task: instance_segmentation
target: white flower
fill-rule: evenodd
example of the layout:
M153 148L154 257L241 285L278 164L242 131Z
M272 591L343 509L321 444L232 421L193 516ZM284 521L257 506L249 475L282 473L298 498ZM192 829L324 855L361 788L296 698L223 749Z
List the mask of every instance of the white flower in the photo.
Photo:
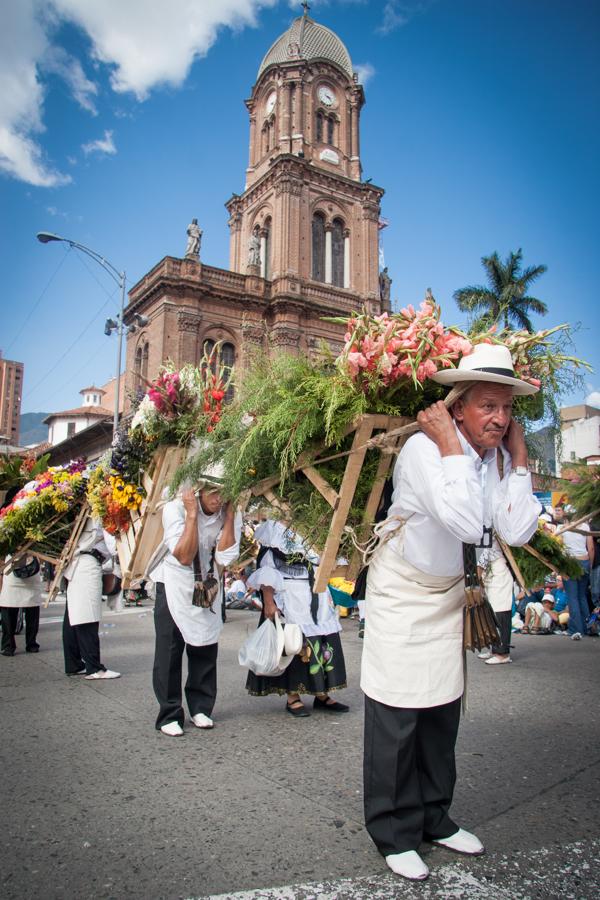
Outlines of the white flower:
M131 424L131 429L133 430L138 427L141 427L143 431L147 432L149 426L156 414L156 408L148 395L145 395L138 407Z

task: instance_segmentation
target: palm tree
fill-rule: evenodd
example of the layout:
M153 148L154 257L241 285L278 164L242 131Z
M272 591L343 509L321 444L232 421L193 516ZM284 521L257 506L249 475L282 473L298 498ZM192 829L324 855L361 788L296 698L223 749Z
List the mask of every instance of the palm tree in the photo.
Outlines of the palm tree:
M468 286L455 291L454 298L461 311L477 314L474 323L475 327L489 327L502 319L503 324L506 329L512 324L530 331L534 330L529 314L533 312L544 316L548 310L546 303L534 297L527 295L528 286L547 270L546 265L532 266L522 269L522 249L516 252L511 252L505 262L501 261L497 252L481 260L486 271L489 287L481 286Z

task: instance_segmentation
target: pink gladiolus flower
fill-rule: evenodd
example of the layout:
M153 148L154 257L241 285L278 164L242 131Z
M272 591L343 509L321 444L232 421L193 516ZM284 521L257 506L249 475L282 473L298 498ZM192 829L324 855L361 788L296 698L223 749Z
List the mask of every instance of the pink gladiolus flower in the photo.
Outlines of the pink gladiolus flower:
M432 376L436 374L437 370L437 365L430 359L425 361L420 364L417 369L417 378L419 381L423 381Z
M360 353L352 352L347 355L347 363L350 373L353 377L357 376L361 368L365 368L367 365L367 361L364 355Z

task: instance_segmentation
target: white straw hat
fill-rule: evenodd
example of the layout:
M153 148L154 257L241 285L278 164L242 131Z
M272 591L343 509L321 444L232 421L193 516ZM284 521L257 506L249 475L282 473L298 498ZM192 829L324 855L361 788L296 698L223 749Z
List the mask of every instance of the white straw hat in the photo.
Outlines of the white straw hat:
M515 395L519 396L532 395L540 389L534 385L520 379L515 376L510 350L505 345L481 343L476 345L471 354L462 357L457 369L445 369L432 376L432 380L444 385L453 385L465 382L490 382L511 386Z

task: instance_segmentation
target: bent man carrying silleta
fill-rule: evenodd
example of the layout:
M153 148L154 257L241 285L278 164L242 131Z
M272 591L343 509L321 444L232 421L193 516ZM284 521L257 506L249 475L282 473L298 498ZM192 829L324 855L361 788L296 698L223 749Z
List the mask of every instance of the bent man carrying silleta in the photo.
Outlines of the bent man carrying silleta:
M407 441L398 458L393 475L393 499L383 531L389 530L370 563L366 595L366 623L361 683L365 696L364 792L366 828L392 871L412 880L423 880L430 871L417 852L424 839L473 856L485 852L480 840L453 821L449 813L456 779L455 748L464 683L462 642L464 593L463 543L482 545L483 534L492 529L510 546L524 545L536 530L540 506L533 495L523 431L511 417L512 396L536 393L536 387L515 377L510 351L504 346L481 344L454 369L438 373L433 380L446 385L469 384L466 391L450 410L440 401L417 415L421 431Z

